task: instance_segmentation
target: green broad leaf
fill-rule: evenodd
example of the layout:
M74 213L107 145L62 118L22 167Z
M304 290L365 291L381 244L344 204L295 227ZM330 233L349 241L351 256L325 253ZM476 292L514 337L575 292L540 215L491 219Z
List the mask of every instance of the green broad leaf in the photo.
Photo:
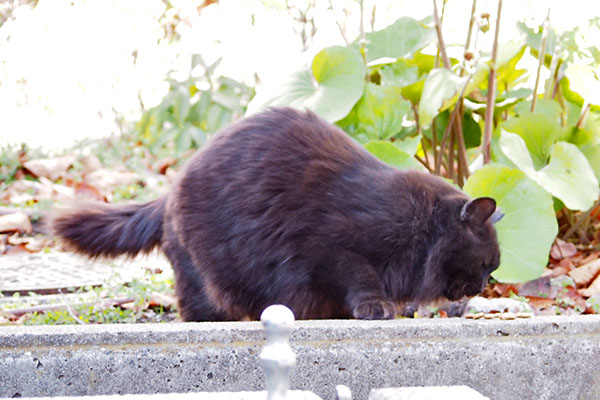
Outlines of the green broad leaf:
M465 192L472 197L479 197L488 196L495 199L498 206L505 215L495 226L498 236L501 252L501 260L500 267L491 274L497 280L507 283L520 283L538 278L545 269L552 244L556 236L558 229L551 195L528 177L521 171L503 166L491 164L476 171L470 176L464 188Z
M416 66L403 59L399 59L396 63L384 65L379 71L381 78L381 85L393 85L402 88L417 82L419 78L419 68Z
M408 100L413 104L419 104L422 94L424 87L425 82L425 78L422 78L414 83L402 88L401 91L404 98Z
M429 73L433 69L442 65L442 60L438 58L437 60L438 64L437 66L435 65L436 61L436 55L423 54L422 52L418 51L411 56L411 58L406 59L410 64L419 67L419 76ZM459 63L458 59L449 56L450 65L454 67L455 65Z
M510 69L514 69L519 60L521 59L525 51L526 46L522 45L522 40L512 40L507 42L500 45L498 49L496 60L495 67L499 74L500 74L503 68Z
M189 90L186 86L180 85L172 92L173 100L173 115L175 119L178 126L182 128L184 127L185 121L191 108Z
M408 154L412 156L416 154L419 149L421 141L421 135L411 137L407 137L401 140L397 140L393 142L394 146Z
M247 114L252 114L271 106L289 106L303 110L308 108L323 117L330 122L338 121L347 115L355 104L362 96L365 84L366 67L359 52L352 47L333 46L324 49L314 57L311 69L300 71L292 75L289 81L277 86L277 88L259 92L249 104Z
M463 119L462 124L465 146L468 149L480 146L482 133L480 125L474 120L471 111L466 111L463 115ZM447 126L451 112L447 110L438 114L430 126L423 129L423 135L432 141L433 133L433 128L435 124L437 136L436 137L438 145L442 139Z
M535 114L543 114L552 121L559 124L561 119L561 115L563 112L561 105L557 101L550 99L543 99L541 98L536 100ZM531 113L531 100L522 102L515 106L515 112L520 115Z
M517 134L524 140L533 162L536 169L541 169L547 164L553 144L558 141L566 139L569 133L567 130L562 127L557 119L549 117L545 112L536 112L532 113L527 111L517 117L511 118L504 122L501 127L506 131Z
M600 144L596 141L590 141L578 146L579 149L586 158L594 172L596 179L600 181Z
M435 127L437 144L441 143L442 138L444 133L447 126L450 115L450 111L446 110L438 114L434 119L430 126L426 127L422 130L423 135L431 141L433 137L433 129L435 125Z
M410 103L402 98L400 88L393 86L380 86L372 83L368 83L365 88L364 94L351 111L343 120L338 121L338 125L352 136L362 141L385 139L392 137L401 130L404 117L410 112Z
M502 98L502 94L511 89L521 81L521 77L526 73L526 69L516 69L516 65L522 57L525 51L525 47L519 41L511 41L500 46L495 64L498 99ZM483 91L487 91L491 61L489 57L480 59L477 63L476 68L466 93L468 94L476 87Z
M183 134L189 136L193 142L195 147L201 147L206 144L208 139L206 133L202 129L192 125L189 125L184 129Z
M585 156L575 145L564 142L558 142L552 146L549 163L539 170L535 169L524 140L519 136L509 132L503 131L499 139L499 145L502 151L522 172L564 203L566 207L572 210L587 210L593 205L600 193L597 180L593 170Z
M597 113L591 112L587 118L583 129L574 129L573 134L569 141L577 146L582 153L584 154L593 170L596 177L600 182L600 117Z
M187 126L179 129L176 135L175 146L176 153L179 155L190 149L192 146L192 137L186 131Z
M516 167L522 171L531 179L536 180L536 170L532 158L523 139L519 135L502 130L499 139L499 146L502 152Z
M531 96L533 92L533 90L528 88L520 88L518 89L510 90L502 94L502 96L499 96L498 99L507 100L522 100L527 98Z
M521 41L512 41L500 48L496 63L497 69L497 88L498 92L503 93L510 90L520 83L527 71L526 69L517 69L516 67L517 63L521 60L525 52L526 47L521 45Z
M462 124L465 146L468 149L481 146L482 134L481 126L475 121L471 112L465 112L463 116L463 120Z
M407 58L417 51L432 43L436 36L434 28L427 26L415 19L410 17L402 17L395 22L382 30L365 34L366 44L366 53L367 61L370 62L384 57L397 58Z
M379 159L384 162L399 169L410 169L422 171L425 171L425 168L409 154L401 150L390 142L386 141L372 141L365 144L365 148L372 154Z
M569 79L569 86L570 90L575 92L588 102L595 105L600 105L600 82L597 71L589 66L581 64L569 64L565 72L565 76Z
M429 125L437 114L452 106L457 101L461 91L466 81L466 78L459 77L451 71L444 68L433 69L426 78L419 104L419 119L422 126Z
M522 32L525 36L525 44L531 48L532 54L537 59L542 42L543 26L540 26L535 30L528 27L525 22L520 21L516 24L518 30ZM548 49L554 49L557 44L558 36L551 25L546 45L546 59L549 63L551 59L551 54L548 53Z
M538 172L538 177L537 181L552 194L563 202L568 209L575 210L586 210L592 207L594 203L598 198L600 192L595 174L587 159L575 145L564 142L558 142L553 147L549 164L544 168Z

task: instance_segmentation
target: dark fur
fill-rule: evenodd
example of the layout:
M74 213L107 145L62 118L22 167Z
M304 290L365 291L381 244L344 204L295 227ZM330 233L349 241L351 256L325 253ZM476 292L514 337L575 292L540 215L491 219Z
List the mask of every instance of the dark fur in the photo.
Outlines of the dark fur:
M190 161L169 196L141 205L111 206L103 205L71 211L56 217L53 231L77 251L92 257L122 254L133 255L160 246L173 265L181 315L185 321L257 319L264 308L275 303L286 304L298 318L391 318L397 315L397 304L409 302L422 303L444 298L452 300L481 292L490 274L499 264L499 251L495 231L489 219L495 209L495 202L487 197L471 201L465 194L438 178L424 173L397 170L377 160L340 130L313 114L287 109L275 109L245 119L222 132Z

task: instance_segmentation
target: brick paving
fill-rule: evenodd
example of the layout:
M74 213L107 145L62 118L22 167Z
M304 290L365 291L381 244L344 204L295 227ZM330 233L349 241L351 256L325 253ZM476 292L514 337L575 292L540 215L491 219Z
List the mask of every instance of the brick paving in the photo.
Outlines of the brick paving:
M142 276L145 263L137 260L133 262L124 259L120 260L111 260L93 261L77 255L61 252L22 253L0 256L0 293L7 296L17 293L25 294L32 292L43 294L57 293L63 289L100 285L108 279L125 282L129 282L136 277Z

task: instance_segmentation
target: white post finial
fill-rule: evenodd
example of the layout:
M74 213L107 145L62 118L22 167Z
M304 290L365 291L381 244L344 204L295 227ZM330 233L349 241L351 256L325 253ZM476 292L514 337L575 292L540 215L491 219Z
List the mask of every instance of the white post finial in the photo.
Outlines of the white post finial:
M289 336L293 327L294 321L294 316L291 310L285 306L281 305L272 305L265 309L261 315L261 320L265 330L267 342L260 355L260 363L266 375L267 397L268 400L285 400L287 396L287 392L289 388L289 380L291 372L296 363L296 356L289 344Z
M336 388L336 400L352 400L352 396L351 391L347 386L343 385L337 385Z

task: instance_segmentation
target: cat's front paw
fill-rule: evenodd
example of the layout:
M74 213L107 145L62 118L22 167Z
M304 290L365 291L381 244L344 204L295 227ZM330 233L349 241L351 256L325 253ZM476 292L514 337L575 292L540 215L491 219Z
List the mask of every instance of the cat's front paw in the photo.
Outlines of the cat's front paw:
M394 319L397 314L397 308L395 303L390 301L382 300L374 300L372 301L366 301L361 303L353 309L353 314L354 318L361 319Z

